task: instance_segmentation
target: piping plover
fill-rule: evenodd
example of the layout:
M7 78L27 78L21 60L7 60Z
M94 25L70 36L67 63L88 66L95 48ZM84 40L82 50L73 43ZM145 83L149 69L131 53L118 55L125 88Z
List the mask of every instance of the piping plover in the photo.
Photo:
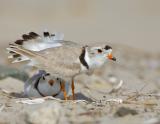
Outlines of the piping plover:
M37 34L33 32L32 32L27 35L23 35L23 40L20 40L15 42L11 44L9 48L7 48L10 52L15 53L19 58L18 63L19 61L30 60L29 64L36 67L41 70L44 70L48 72L56 77L67 80L69 79L72 83L71 85L72 89L73 99L75 99L74 88L74 78L78 75L82 73L92 73L94 69L100 67L106 63L108 59L116 61L116 58L112 56L112 49L110 46L106 45L102 47L103 46L97 46L93 47L89 46L83 46L74 42L61 40L58 40L53 43L58 44L59 44L59 46L47 48L43 50L39 51L29 50L25 48L22 44L25 43L27 46L27 41L29 44L29 41L35 42L39 40L44 42L45 40L47 41L51 41L52 43L52 36L47 32L44 33L44 37L40 36ZM66 95L64 99L67 99ZM48 40L45 39L47 38Z
M61 79L50 75L51 74L44 72L46 71L41 70L40 69L38 73L34 75L25 82L24 89L24 95L28 97L39 97L52 96L56 98L64 99L64 96L62 91L64 87L67 95L68 94L69 88L69 83L67 82L66 81L64 86L64 80Z

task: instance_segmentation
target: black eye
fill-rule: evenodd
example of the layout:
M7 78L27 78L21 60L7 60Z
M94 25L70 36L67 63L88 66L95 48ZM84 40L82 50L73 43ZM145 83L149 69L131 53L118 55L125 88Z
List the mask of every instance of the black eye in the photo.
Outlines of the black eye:
M45 76L44 75L42 76L43 80L45 80Z
M100 49L96 50L99 52L97 53L102 53L102 50Z
M50 73L46 73L45 76L50 76Z
M111 49L113 48L109 46L107 44L104 49L106 50Z

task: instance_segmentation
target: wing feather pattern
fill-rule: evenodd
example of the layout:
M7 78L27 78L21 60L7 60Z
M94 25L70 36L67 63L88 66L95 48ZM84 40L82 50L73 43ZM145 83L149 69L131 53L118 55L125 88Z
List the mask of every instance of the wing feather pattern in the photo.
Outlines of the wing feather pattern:
M9 50L10 56L9 54L8 58L13 60L12 63L20 62L25 61L27 61L31 59L29 58L23 54L18 53L18 51L15 52L13 48L11 49L10 49L14 44L14 48L16 46L21 46L19 47L23 48L27 50L34 51L39 51L44 50L50 48L59 47L63 45L59 42L62 42L64 37L63 33L59 33L51 34L48 32L43 32L43 36L41 36L38 34L34 32L29 32L28 34L24 34L22 35L22 39L16 40L14 43L10 44L10 48L7 48L8 52Z
M48 72L53 74L58 77L69 77L79 73L80 71L80 67L79 56L81 52L81 45L71 41L64 41L63 39L63 35L61 34L51 34L48 32L44 32L43 36L41 36L33 32L30 32L30 33L22 35L22 39L18 40L13 43L9 44L9 48L7 48L7 49L11 55L7 58L13 59L12 63L22 62L23 61L29 60L28 66L29 65L31 65L36 67L40 70L44 70Z

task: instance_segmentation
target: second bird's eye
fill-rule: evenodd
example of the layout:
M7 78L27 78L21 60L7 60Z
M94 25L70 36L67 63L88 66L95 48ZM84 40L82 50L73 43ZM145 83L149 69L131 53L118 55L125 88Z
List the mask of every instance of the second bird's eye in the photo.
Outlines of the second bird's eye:
M100 49L96 50L99 52L97 53L102 53L102 50Z

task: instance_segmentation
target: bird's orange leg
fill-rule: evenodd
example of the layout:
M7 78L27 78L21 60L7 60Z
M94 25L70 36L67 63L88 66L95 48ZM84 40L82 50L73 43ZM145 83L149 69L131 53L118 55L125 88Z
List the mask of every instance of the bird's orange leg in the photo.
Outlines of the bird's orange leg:
M65 82L60 83L61 85L61 91L63 92L64 98L66 101L67 99L67 95L65 87Z
M74 83L74 79L72 79L72 83L71 86L72 90L73 100L77 99L75 97L74 89L75 89Z

